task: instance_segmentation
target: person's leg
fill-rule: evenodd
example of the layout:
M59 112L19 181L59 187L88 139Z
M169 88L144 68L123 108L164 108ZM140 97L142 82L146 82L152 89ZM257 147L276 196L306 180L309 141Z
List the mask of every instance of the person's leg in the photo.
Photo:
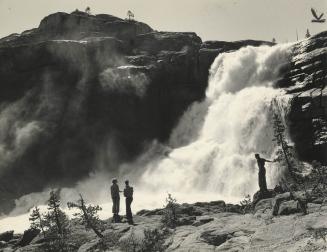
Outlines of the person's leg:
M133 201L133 198L130 199L129 209L130 213L130 218L132 224L133 222L133 217L131 209L131 205Z
M133 221L132 213L131 208L131 204L133 200L132 198L126 198L126 217L129 223L132 223Z
M128 204L129 206L129 201L127 197L126 196L125 200L126 215L127 221L129 217L129 208Z
M112 211L113 215L113 222L115 222L116 224L117 220L117 202L115 198L112 199L113 201Z
M267 190L266 178L264 174L259 173L259 185L260 191L264 193L268 191Z
M113 197L112 201L113 205L112 206L112 213L115 214L116 212L116 201Z

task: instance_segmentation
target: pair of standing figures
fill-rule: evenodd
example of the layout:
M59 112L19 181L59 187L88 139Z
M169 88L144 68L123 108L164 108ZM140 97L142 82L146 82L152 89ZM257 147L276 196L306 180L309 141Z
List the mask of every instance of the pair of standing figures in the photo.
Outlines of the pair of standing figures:
M124 191L119 190L118 182L117 178L112 180L111 191L111 195L113 203L112 211L113 213L113 220L116 224L117 223L121 221L121 219L119 215L120 205L120 192L124 192L126 207L126 217L129 224L133 224L133 218L131 208L131 204L133 200L133 187L130 186L128 180L125 181L125 186Z

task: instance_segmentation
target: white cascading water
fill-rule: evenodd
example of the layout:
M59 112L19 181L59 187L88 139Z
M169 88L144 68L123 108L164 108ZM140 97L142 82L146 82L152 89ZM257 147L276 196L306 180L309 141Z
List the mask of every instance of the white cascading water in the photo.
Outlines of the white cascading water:
M257 152L270 159L274 152L271 101L279 95L281 91L273 88L273 84L277 80L280 67L288 61L290 45L279 45L272 47L264 46L260 47L246 47L234 52L221 54L216 58L210 70L209 82L205 100L201 102L195 102L185 113L172 133L169 141L170 153L158 158L157 151L165 153L166 148L156 144L136 162L123 165L119 168L121 172L119 178L120 186L125 178L129 178L135 187L133 211L163 206L167 191L177 198L178 202L190 202L214 200L224 200L231 203L237 202L247 194L252 194L258 190L256 161L253 154ZM111 204L109 197L109 187L110 181L107 175L100 172L81 182L73 189L66 188L61 191L62 203L71 200L75 200L79 193L83 194L87 200L94 200L104 208L100 215L104 219L111 216ZM21 232L29 226L28 213L20 216L16 216L0 219L0 232L8 230L9 226L17 232ZM49 192L28 195L17 202L25 206L27 201L33 201L35 205L46 201ZM267 163L267 177L268 187L274 186L280 173L274 165ZM279 99L280 104L288 100ZM46 205L40 208L46 210ZM96 200L97 196L101 201Z
M256 162L254 158L254 153L260 153L267 158L271 158L274 151L271 102L281 91L273 88L273 84L278 78L278 74L281 66L288 62L289 52L289 45L279 45L272 47L265 46L259 47L246 47L234 52L221 54L216 58L210 70L209 82L205 100L200 103L194 103L181 119L171 136L170 143L174 148L167 157L159 161L149 163L139 182L143 192L150 192L154 195L169 192L176 196L180 202L220 199L224 199L234 203L248 194L252 194L258 190ZM273 186L279 173L274 165L267 164L267 171L268 186Z

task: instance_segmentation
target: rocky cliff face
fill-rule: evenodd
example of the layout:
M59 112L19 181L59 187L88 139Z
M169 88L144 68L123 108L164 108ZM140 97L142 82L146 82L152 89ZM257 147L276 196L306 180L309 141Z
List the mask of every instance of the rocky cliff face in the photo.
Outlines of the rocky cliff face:
M309 39L303 41L294 45L293 54L288 71L280 82L281 87L286 87L287 92L292 95L289 114L289 126L290 134L300 158L307 161L318 160L324 163L327 163L327 90L326 86L327 76L327 33L323 32Z
M0 210L7 211L13 207L13 199L30 192L42 190L45 186L70 185L86 175L101 163L101 167L114 171L121 162L132 160L154 139L164 142L182 114L190 104L203 98L207 84L208 70L216 56L220 53L237 49L247 45L257 46L271 43L259 41L222 42L216 41L203 42L195 33L158 32L141 22L123 20L110 15L90 15L80 12L68 13L55 13L43 19L38 28L18 34L13 34L0 40L0 199ZM308 83L309 74L319 68L317 58L324 54L325 35L322 34L294 47L294 55L291 65L292 69L279 84L283 87L293 86L288 90L292 93L319 87L306 84L300 89L299 80ZM292 106L291 121L291 133L303 159L312 159L315 149L301 153L301 147L322 134L315 131L313 120L308 120L299 126L294 118L305 116L305 112L298 110L303 107L300 102ZM311 131L310 135L301 127L309 127ZM307 55L307 60L302 61L300 55ZM108 158L103 159L103 152Z

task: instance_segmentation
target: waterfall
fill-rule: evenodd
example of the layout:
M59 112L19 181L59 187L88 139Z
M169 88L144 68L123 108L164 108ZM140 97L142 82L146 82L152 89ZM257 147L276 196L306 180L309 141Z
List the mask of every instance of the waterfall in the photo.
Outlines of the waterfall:
M273 47L264 46L260 47L246 47L234 52L220 54L215 60L211 67L206 97L203 101L192 104L182 117L172 133L168 142L168 147L156 142L136 161L130 164L125 164L118 168L122 173L118 176L121 187L124 179L128 177L135 188L133 211L163 206L167 191L177 198L178 202L190 202L216 200L223 200L236 203L247 194L252 194L258 190L257 176L258 171L254 157L254 153L259 153L266 158L273 158L274 150L272 116L273 112L272 101L284 92L273 88L274 84L279 77L279 69L289 61L290 45L278 45ZM80 181L75 188L65 188L61 190L62 203L76 199L79 193L83 194L86 198L101 203L103 209L101 218L108 218L111 213L111 203L109 197L109 175L98 172L85 181ZM13 230L22 232L28 225L28 214L0 219L0 231L5 231L11 222ZM17 206L21 201L24 207L27 202L45 202L48 196L48 192L26 195L16 202ZM272 164L267 164L267 181L268 187L273 187L277 181L280 171ZM281 109L287 103L287 99L276 99Z
M211 67L205 101L195 103L187 110L172 133L169 142L172 148L171 152L165 158L148 163L140 180L139 184L143 192L150 192L154 195L167 192L177 195L180 201L198 201L206 199L225 199L231 201L236 201L242 198L247 194L252 194L258 190L256 162L253 155L257 152L270 159L274 152L272 116L272 100L283 92L273 88L274 84L279 77L280 68L288 62L289 52L289 45L278 45L276 46L246 47L234 52L220 54L215 60ZM267 174L268 186L273 187L279 174L273 164L267 164Z

